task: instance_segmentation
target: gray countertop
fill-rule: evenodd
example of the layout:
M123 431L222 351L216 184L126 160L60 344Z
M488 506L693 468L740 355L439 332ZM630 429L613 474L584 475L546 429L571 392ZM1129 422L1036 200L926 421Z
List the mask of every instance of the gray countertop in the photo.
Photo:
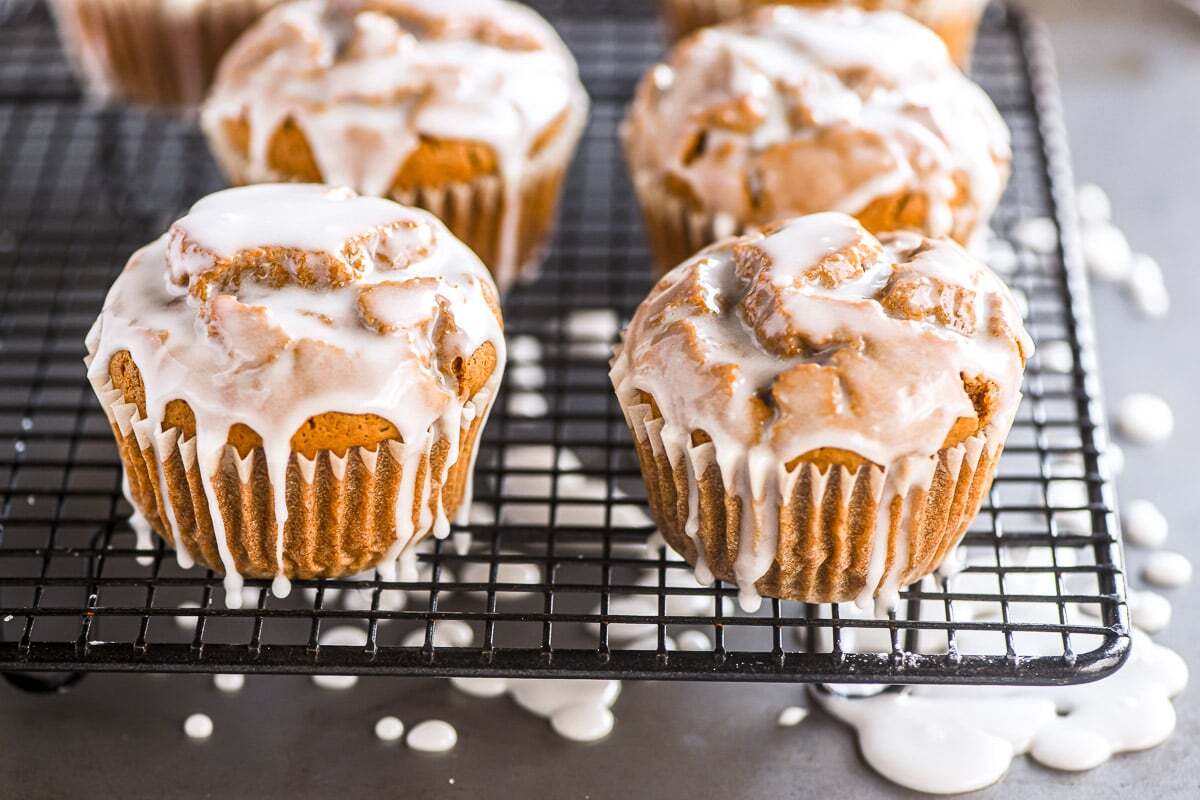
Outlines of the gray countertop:
M93 675L64 695L34 697L0 684L0 794L12 797L69 797L82 796L137 798L231 796L283 797L375 796L568 797L889 797L910 795L878 777L860 760L851 731L818 712L794 730L775 727L781 707L806 701L803 687L627 683L616 706L617 728L607 740L591 745L570 744L554 734L545 721L518 710L509 699L478 700L456 693L444 680L364 679L348 693L319 690L303 677L251 677L238 695L220 694L207 676L164 677ZM1170 444L1151 450L1126 447L1128 465L1118 487L1122 497L1156 500L1172 522L1170 545L1200 564L1200 493L1192 453L1200 451L1200 427L1193 415L1200 317L1189 305L1200 297L1200 271L1193 262L1200 201L1200 20L1167 0L1039 0L1032 4L1050 25L1058 51L1064 98L1078 177L1104 186L1112 196L1116 220L1137 248L1160 259L1175 306L1167 321L1141 320L1116 287L1093 288L1105 390L1111 402L1141 389L1162 393L1176 410L1177 431ZM1199 796L1195 743L1200 735L1200 692L1193 686L1177 701L1178 731L1165 745L1146 753L1126 755L1083 775L1056 773L1019 758L1005 780L977 797L1122 797L1135 790L1162 800ZM460 744L448 755L428 756L375 740L372 723L386 713L411 723L435 716L452 721L460 731ZM1157 639L1179 651L1193 667L1200 664L1196 587L1172 594L1175 622ZM182 719L196 710L211 714L217 730L208 742L191 742L182 735ZM1128 555L1136 587L1140 553Z

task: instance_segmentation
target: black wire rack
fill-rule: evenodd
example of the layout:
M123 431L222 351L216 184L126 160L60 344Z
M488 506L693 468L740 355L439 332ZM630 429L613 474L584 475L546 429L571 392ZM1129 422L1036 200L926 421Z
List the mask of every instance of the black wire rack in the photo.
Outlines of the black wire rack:
M1091 344L1086 288L1077 259L1069 164L1047 36L1022 13L994 6L984 21L974 72L1001 109L1014 134L1014 176L992 227L1003 234L1022 218L1051 217L1063 236L1049 256L1018 248L1010 282L1028 301L1027 323L1040 348L1069 353L1069 370L1053 371L1035 356L1026 375L1025 399L989 498L963 543L971 564L957 576L927 579L903 593L900 611L884 619L863 618L843 608L770 600L753 616L734 610L735 586L697 587L686 565L647 541L653 530L628 433L606 376L615 325L628 317L651 285L646 248L615 135L638 74L662 51L661 31L648 4L610 2L541 4L579 59L593 102L592 122L570 178L557 240L538 280L513 292L505 307L513 360L479 457L473 543L460 553L463 537L428 543L416 581L385 582L372 574L344 580L301 582L286 600L273 597L266 582L248 581L243 608L226 609L219 575L177 567L169 548L138 541L130 527L112 435L84 377L82 341L113 278L131 252L222 181L192 121L144 111L94 108L81 99L43 8L11 15L0 30L0 649L0 671L197 671L840 682L1074 683L1100 678L1119 667L1130 645L1113 492L1103 473L1104 433ZM685 629L706 634L681 638L691 649L671 649Z

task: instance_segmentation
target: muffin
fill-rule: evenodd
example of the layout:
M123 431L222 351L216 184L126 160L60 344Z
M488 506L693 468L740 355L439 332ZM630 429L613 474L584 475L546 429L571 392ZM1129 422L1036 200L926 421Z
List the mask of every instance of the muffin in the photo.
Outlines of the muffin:
M790 219L712 245L666 274L636 311L613 362L611 377L634 439L653 514L665 541L695 567L698 579L737 582L744 607L755 609L760 595L817 603L850 601L894 604L899 589L933 572L963 536L988 489L1019 402L1023 368L1033 349L1012 296L997 277L956 243L904 231L876 238L848 215L831 212Z
M663 0L662 9L671 37L677 39L699 28L726 22L737 18L758 7L775 4L818 7L841 5L855 6L867 10L896 10L904 13L930 28L943 40L956 63L965 68L969 65L978 27L988 0Z
M552 227L564 174L586 121L588 101L572 57L548 23L531 10L506 0L460 0L436 5L425 0L302 0L277 7L242 37L226 56L203 112L203 124L214 153L232 182L315 181L348 185L365 194L381 195L434 212L491 268L502 290L525 268L534 266Z
M895 12L863 12L852 8L818 11L771 6L729 25L704 29L678 44L665 62L654 67L643 77L622 128L625 153L659 266L668 269L715 239L792 216L823 211L852 213L872 232L908 229L965 243L984 228L1006 185L1010 158L1009 135L1003 120L985 93L953 66L941 41L926 28Z
M88 93L103 100L123 98L142 103L172 106L194 106L202 100L221 56L238 35L277 0L50 0L65 49Z
M87 339L89 377L112 425L136 509L177 552L183 566L196 562L224 573L228 604L237 606L242 577L273 578L276 594L287 595L290 580L345 576L375 566L389 578L400 555L430 533L442 537L459 506L469 507L470 478L479 438L502 376L506 354L494 281L477 258L430 213L327 186L284 184L225 190L201 200L163 236L135 253L115 282Z

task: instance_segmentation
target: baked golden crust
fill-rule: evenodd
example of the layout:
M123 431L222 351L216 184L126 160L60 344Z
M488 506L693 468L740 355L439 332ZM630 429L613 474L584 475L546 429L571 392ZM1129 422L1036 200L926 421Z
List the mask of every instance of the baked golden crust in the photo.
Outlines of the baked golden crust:
M1021 375L1032 346L1021 325L1019 310L1001 281L955 243L898 232L877 239L846 214L826 213L786 220L709 246L662 277L634 314L612 367L612 380L632 431L655 520L664 536L703 576L737 582L744 601L748 592L809 602L839 602L887 596L934 570L977 514L1020 400Z
M853 10L811 11L774 7L761 9L737 21L689 35L642 78L621 130L624 148L659 269L668 269L713 240L792 216L834 210L853 214L873 233L910 229L967 243L989 218L1007 181L1010 152L1004 122L987 97L952 65L937 38L899 14L863 14ZM874 55L886 46L893 57L883 59Z
M936 32L945 43L956 63L965 68L969 64L980 20L987 0L962 0L952 6L946 3L935 3L928 0L731 0L662 0L662 9L671 39L679 39L699 28L721 23L737 17L761 5L774 4L820 7L842 4L851 4L868 10L893 9L902 11Z
M569 52L546 22L518 3L464 4L445 11L413 0L354 1L279 8L260 22L229 52L202 116L212 148L232 184L295 181L341 184L433 212L482 258L505 290L525 267L533 268L553 224L563 177L586 117L587 100Z
M327 412L310 418L293 436L285 487L288 517L283 533L283 574L294 580L351 575L379 562L396 539L396 504L403 468L386 443L400 441L400 433L391 422L376 415ZM176 430L175 446L162 461L151 448L142 448L133 432L123 436L115 423L113 428L134 503L157 533L176 548L181 546L201 564L219 572L225 570L213 530L210 508L195 460L186 466L178 444L195 437L196 419L186 401L168 402L161 427L164 432ZM238 572L246 577L271 578L278 574L276 526L261 436L241 422L231 427L227 442L240 459L254 456L250 476L242 476L232 456L226 456L213 483L230 550ZM453 516L463 498L473 450L484 419L480 415L460 434L458 457L439 492L431 492L431 506L439 495L446 515ZM136 405L142 418L146 415L145 389L140 371L127 351L120 351L110 359L109 376L124 402ZM461 368L463 384L471 396L484 386L496 366L496 353L490 342L483 344ZM442 474L451 443L443 437L419 464L417 482ZM296 459L296 455L315 462L309 479ZM412 516L415 526L423 512L415 495ZM175 523L171 525L162 491L167 491ZM373 455L370 466L364 459L363 451ZM172 530L178 531L181 542L174 541Z

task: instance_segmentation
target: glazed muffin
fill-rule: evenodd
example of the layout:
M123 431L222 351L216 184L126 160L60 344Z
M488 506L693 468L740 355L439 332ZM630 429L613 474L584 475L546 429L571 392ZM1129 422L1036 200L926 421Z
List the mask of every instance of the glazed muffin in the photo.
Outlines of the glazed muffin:
M825 211L852 213L872 232L909 229L935 237L950 236L964 244L985 227L1006 185L1010 158L1009 135L1003 120L985 93L953 66L940 39L902 14L844 9L817 11L774 6L760 10L741 21L700 31L677 45L665 62L652 68L641 81L622 130L626 156L659 266L667 269L718 238L795 215Z
M761 6L776 4L817 7L847 5L869 10L895 10L904 13L933 30L943 40L955 62L964 68L969 65L978 27L988 0L663 0L662 9L671 37L677 39L699 28L731 21Z
M459 506L469 507L470 479L478 441L504 371L505 347L495 285L481 262L430 213L344 190L315 185L265 185L221 191L200 201L162 237L134 254L115 283L87 340L89 376L113 428L134 505L159 535L176 548L181 564L199 563L225 574L228 604L237 605L242 577L275 578L275 592L286 595L290 579L346 576L376 565L388 577L401 554L431 532L441 538Z
M663 276L634 314L612 366L612 380L633 435L653 514L664 539L695 567L698 579L737 582L744 607L754 609L760 595L817 603L850 601L894 603L899 589L931 573L961 539L985 497L1020 400L1021 374L1033 348L1011 294L996 276L953 241L904 232L876 238L848 215L829 212L778 222L758 232L716 243Z
M172 106L194 106L202 100L221 56L242 31L278 0L50 0L65 50L89 94L102 100L122 98L142 103Z
M482 258L504 290L524 268L534 266L552 227L564 174L586 120L587 100L572 57L548 23L531 10L506 0L459 0L439 4L426 0L302 0L278 7L244 35L227 55L203 112L203 124L213 150L231 181L238 184L290 180L335 183L431 210Z

